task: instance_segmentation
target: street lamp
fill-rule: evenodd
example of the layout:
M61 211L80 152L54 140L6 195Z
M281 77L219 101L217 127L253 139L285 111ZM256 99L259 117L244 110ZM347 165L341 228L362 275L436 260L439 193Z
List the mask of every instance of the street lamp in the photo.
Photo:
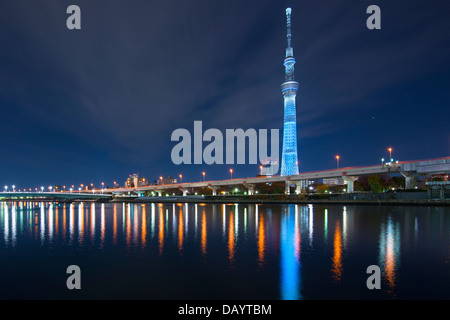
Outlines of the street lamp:
M179 175L180 179L180 183L182 183L182 174Z
M203 177L203 181L205 181L205 172L202 172Z
M47 187L49 188L50 192L52 191L52 186Z
M4 189L5 187L5 192L7 192L8 186L6 184L5 186Z
M390 146L388 149L390 155L389 159L390 157L392 163L393 160L392 159L392 149Z
M340 156L338 155L336 155L337 165L337 169L339 169L339 162Z
M45 191L44 190L44 188L45 187L41 186L41 192Z
M229 170L230 174L230 179L232 179L233 169L231 169Z
M13 191L14 193L15 191L15 185L12 185Z
M162 186L163 182L163 177L161 175L160 178L161 183L160 183Z
M263 167L264 166L260 165L260 175L262 176L263 175L262 172Z
M384 166L384 158L381 159L382 167Z

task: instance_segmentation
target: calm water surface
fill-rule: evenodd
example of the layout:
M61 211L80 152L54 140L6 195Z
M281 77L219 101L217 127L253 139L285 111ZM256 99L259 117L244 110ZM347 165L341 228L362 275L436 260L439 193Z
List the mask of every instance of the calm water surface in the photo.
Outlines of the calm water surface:
M450 299L450 207L439 207L308 205L181 204L100 204L82 203L66 204L48 203L0 202L0 299L269 299ZM66 286L67 275L66 270L69 265L78 265L81 270L81 290L68 290ZM369 276L366 272L368 265L378 265L381 271L381 290L369 290L365 284Z

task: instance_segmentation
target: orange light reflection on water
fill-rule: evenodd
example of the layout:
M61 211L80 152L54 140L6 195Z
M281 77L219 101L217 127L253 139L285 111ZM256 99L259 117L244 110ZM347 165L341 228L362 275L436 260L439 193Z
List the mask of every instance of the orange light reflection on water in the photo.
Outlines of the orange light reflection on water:
M130 204L127 205L126 220L126 246L129 247L131 242L131 209Z
M141 224L142 224L141 234L141 238L142 248L145 248L146 244L146 240L147 234L146 236L147 229L146 212L146 206L144 205L142 205L142 220Z
M183 248L183 235L184 235L183 231L184 223L183 219L182 208L180 208L178 218L178 249L180 253L182 252Z
M206 225L207 227L206 216L206 215L203 209L203 211L202 218L201 237L201 241L202 255L205 256L207 252L207 232Z
M336 221L334 240L333 244L334 246L334 252L332 260L332 274L333 280L337 283L341 282L342 274L342 237L341 232L340 225L339 221Z
M235 247L235 242L234 223L234 219L233 212L230 212L229 224L228 231L228 250L229 254L228 255L230 263L231 265L234 261Z
M63 236L65 240L66 237L66 217L67 209L66 211L66 206L64 203L63 210Z
M163 209L162 205L158 205L159 207L159 232L158 236L159 242L159 255L161 255L163 251L164 243L164 220Z
M115 245L117 242L117 204L114 204L113 211L113 244Z
M264 262L265 254L265 235L264 222L264 218L262 214L259 219L258 228L258 264L261 269L264 265L265 261Z

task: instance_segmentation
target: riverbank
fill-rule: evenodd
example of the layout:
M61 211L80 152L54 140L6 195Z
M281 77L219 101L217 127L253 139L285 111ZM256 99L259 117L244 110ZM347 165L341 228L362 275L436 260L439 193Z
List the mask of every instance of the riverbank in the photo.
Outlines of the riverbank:
M337 197L332 198L326 197L309 197L294 195L276 195L262 196L188 196L144 197L118 197L108 202L116 203L119 202L142 203L208 203L259 204L329 204L352 205L395 205L418 206L450 206L450 200L405 199L389 199L373 198L359 199L347 198L341 199Z
M41 202L72 203L88 202L101 203L189 203L246 204L328 204L351 205L381 205L426 206L450 206L450 199L439 200L431 199L427 199L426 192L373 193L360 193L326 194L304 194L284 195L280 194L236 195L222 195L216 196L206 195L202 196L196 195L191 195L183 196L179 195L158 197L115 196L108 199L104 198L76 198L72 193L70 198L63 198L60 193L58 198L54 197L24 197L20 198L14 197L0 199L0 201L29 202Z

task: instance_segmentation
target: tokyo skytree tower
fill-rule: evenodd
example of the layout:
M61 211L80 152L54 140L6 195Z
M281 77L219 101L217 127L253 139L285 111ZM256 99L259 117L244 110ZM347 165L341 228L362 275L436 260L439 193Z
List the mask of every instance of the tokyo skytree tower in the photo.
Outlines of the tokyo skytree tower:
M294 69L295 59L293 56L293 49L291 45L291 8L286 8L287 28L287 41L286 56L284 61L285 71L285 82L281 85L281 89L284 100L284 115L283 140L281 168L281 176L299 175L297 149L297 140L296 117L296 95L300 84L294 80Z

